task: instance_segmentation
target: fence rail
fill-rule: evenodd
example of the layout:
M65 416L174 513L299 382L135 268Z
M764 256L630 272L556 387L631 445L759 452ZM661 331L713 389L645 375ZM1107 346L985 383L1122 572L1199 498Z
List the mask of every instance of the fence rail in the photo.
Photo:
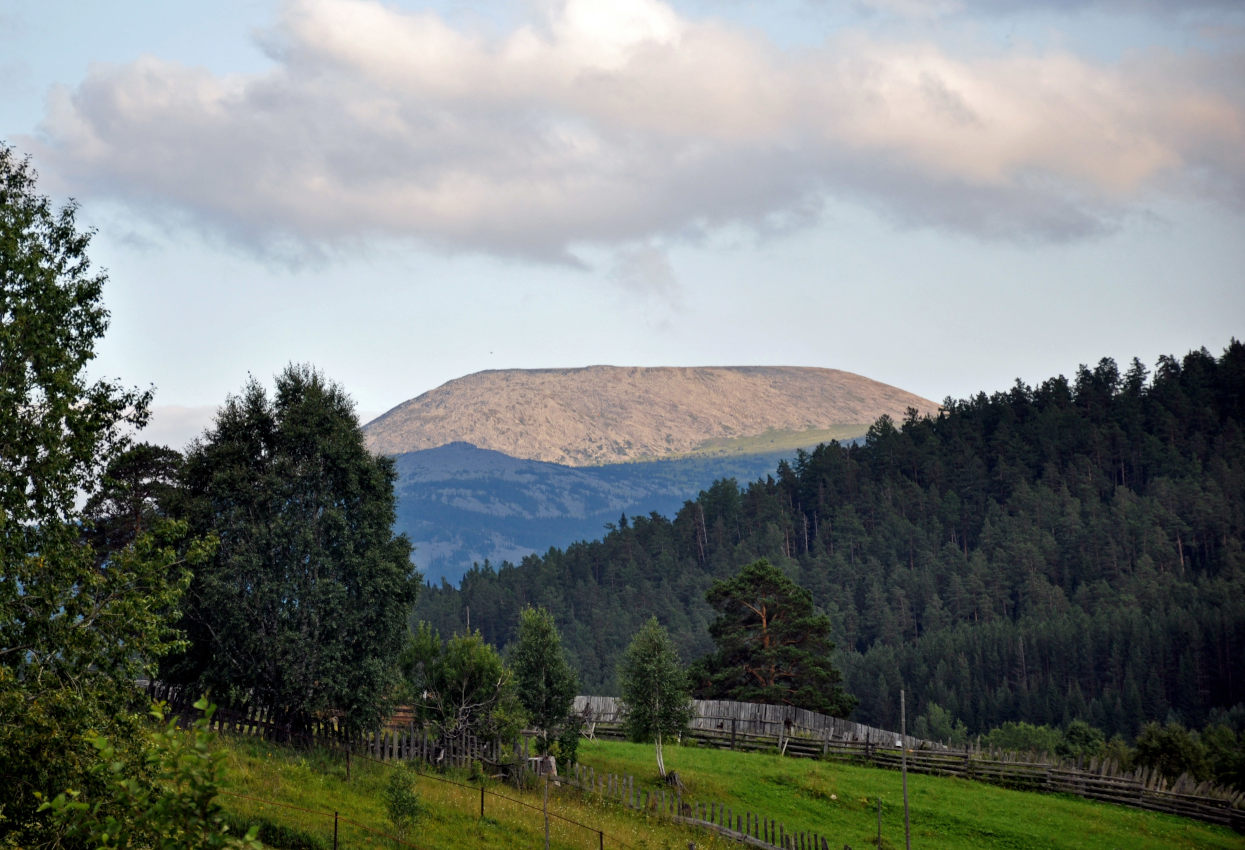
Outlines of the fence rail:
M1008 754L970 747L955 751L942 744L906 736L907 770L917 773L952 776L1023 790L1069 794L1093 800L1176 815L1231 827L1238 832L1245 832L1245 792L1234 791L1183 776L1170 783L1156 770L1143 768L1127 773L1112 761L1093 760L1084 766L1061 762L1052 758ZM880 767L900 769L902 757L899 734L790 707L693 700L694 716L683 736L704 745L740 750L780 752L793 756L863 761ZM575 705L587 721L591 735L622 738L623 712L616 698L578 696Z
M1114 762L1093 760L1084 766L969 747L955 751L945 745L908 736L900 744L900 734L787 706L699 700L683 737L704 745L740 750L781 752L793 756L861 761L898 770L905 748L908 770L915 773L952 776L1023 790L1069 794L1093 800L1182 816L1217 824L1245 833L1245 794L1182 777L1171 783L1155 770L1122 771ZM213 719L214 730L308 744L320 742L383 761L419 760L436 765L468 767L476 762L498 768L504 763L527 765L526 739L513 745L513 758L506 758L501 745L467 736L452 740L437 739L415 723L408 713L399 715L401 724L393 723L374 731L350 735L333 716L293 725L261 707L220 707ZM573 708L584 720L585 735L622 738L623 709L615 697L579 696ZM166 700L175 712L190 712L191 700L176 688L152 682L147 689L154 698ZM726 830L730 825L707 819L704 824ZM681 810L671 816L699 821ZM738 830L765 842L767 837Z

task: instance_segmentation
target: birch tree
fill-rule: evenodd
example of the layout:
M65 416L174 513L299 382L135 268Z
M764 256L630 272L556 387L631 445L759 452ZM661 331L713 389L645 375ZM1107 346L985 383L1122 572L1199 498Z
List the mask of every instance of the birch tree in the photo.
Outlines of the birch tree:
M655 743L657 765L660 776L666 776L663 752L663 738L678 734L686 725L692 714L687 676L677 650L666 631L653 616L635 634L624 654L617 670L625 712L625 726L630 737L635 741Z

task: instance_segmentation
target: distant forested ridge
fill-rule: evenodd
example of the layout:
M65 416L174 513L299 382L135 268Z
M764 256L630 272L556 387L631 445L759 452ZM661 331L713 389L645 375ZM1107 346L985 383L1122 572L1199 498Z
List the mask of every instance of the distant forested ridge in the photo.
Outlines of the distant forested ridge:
M455 590L444 583L421 594L415 614L447 634L470 625L499 646L511 642L523 604L543 605L552 612L587 691L615 693L614 663L630 637L651 614L667 627L686 660L709 653L707 587L761 557L767 558L806 588L831 619L847 690L861 700L854 718L879 726L898 726L898 689L907 688L911 717L936 704L976 732L1013 720L1059 725L1079 717L1111 734L1135 735L1144 721L1176 719L1195 728L1245 699L1245 346L1234 340L1218 359L1205 350L1160 359L1152 375L1136 359L1123 374L1110 358L1031 388L1019 382L1009 391L946 402L939 416L878 420L861 446L824 445L779 464L774 475L741 488L734 480L719 481L669 518L657 515L622 517L603 539L527 557L519 565L477 566Z

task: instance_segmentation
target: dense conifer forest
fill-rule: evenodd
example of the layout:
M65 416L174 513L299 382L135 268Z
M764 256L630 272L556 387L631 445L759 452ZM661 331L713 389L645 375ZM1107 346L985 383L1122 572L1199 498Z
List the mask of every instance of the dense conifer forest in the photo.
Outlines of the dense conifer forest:
M1123 374L1111 359L1032 386L945 403L940 416L877 421L861 446L824 445L780 464L773 475L742 487L732 480L719 481L668 519L657 514L621 518L599 541L583 542L514 564L476 566L456 589L444 584L423 591L415 613L447 634L471 625L497 646L511 642L524 604L544 605L552 612L587 691L615 693L614 662L629 638L651 614L668 628L688 661L710 652L708 586L760 557L767 558L812 592L816 604L831 617L847 689L860 700L854 718L883 726L898 726L898 690L906 687L912 714L948 716L977 733L1011 720L1061 725L1079 717L1109 734L1135 735L1145 722L1173 719L1198 728L1245 702L1245 432L1245 346L1234 340L1218 359L1205 350L1160 359L1152 374L1136 359Z

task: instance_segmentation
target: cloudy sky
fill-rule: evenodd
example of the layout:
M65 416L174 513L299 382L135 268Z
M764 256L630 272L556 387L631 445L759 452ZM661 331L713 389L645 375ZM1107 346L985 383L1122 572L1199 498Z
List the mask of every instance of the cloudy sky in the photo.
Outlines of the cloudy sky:
M0 4L0 138L34 161L44 193L80 202L80 221L97 229L91 257L108 271L112 325L96 364L98 374L157 389L157 439L179 444L204 424L209 410L253 375L266 382L289 361L311 361L352 393L365 419L453 378L484 369L591 365L811 365L851 370L937 400L1039 381L1108 355L1122 362L1205 346L1216 354L1245 331L1245 5L1236 0L769 0L629 0L378 2L363 0L223 0L210 4L4 0Z

